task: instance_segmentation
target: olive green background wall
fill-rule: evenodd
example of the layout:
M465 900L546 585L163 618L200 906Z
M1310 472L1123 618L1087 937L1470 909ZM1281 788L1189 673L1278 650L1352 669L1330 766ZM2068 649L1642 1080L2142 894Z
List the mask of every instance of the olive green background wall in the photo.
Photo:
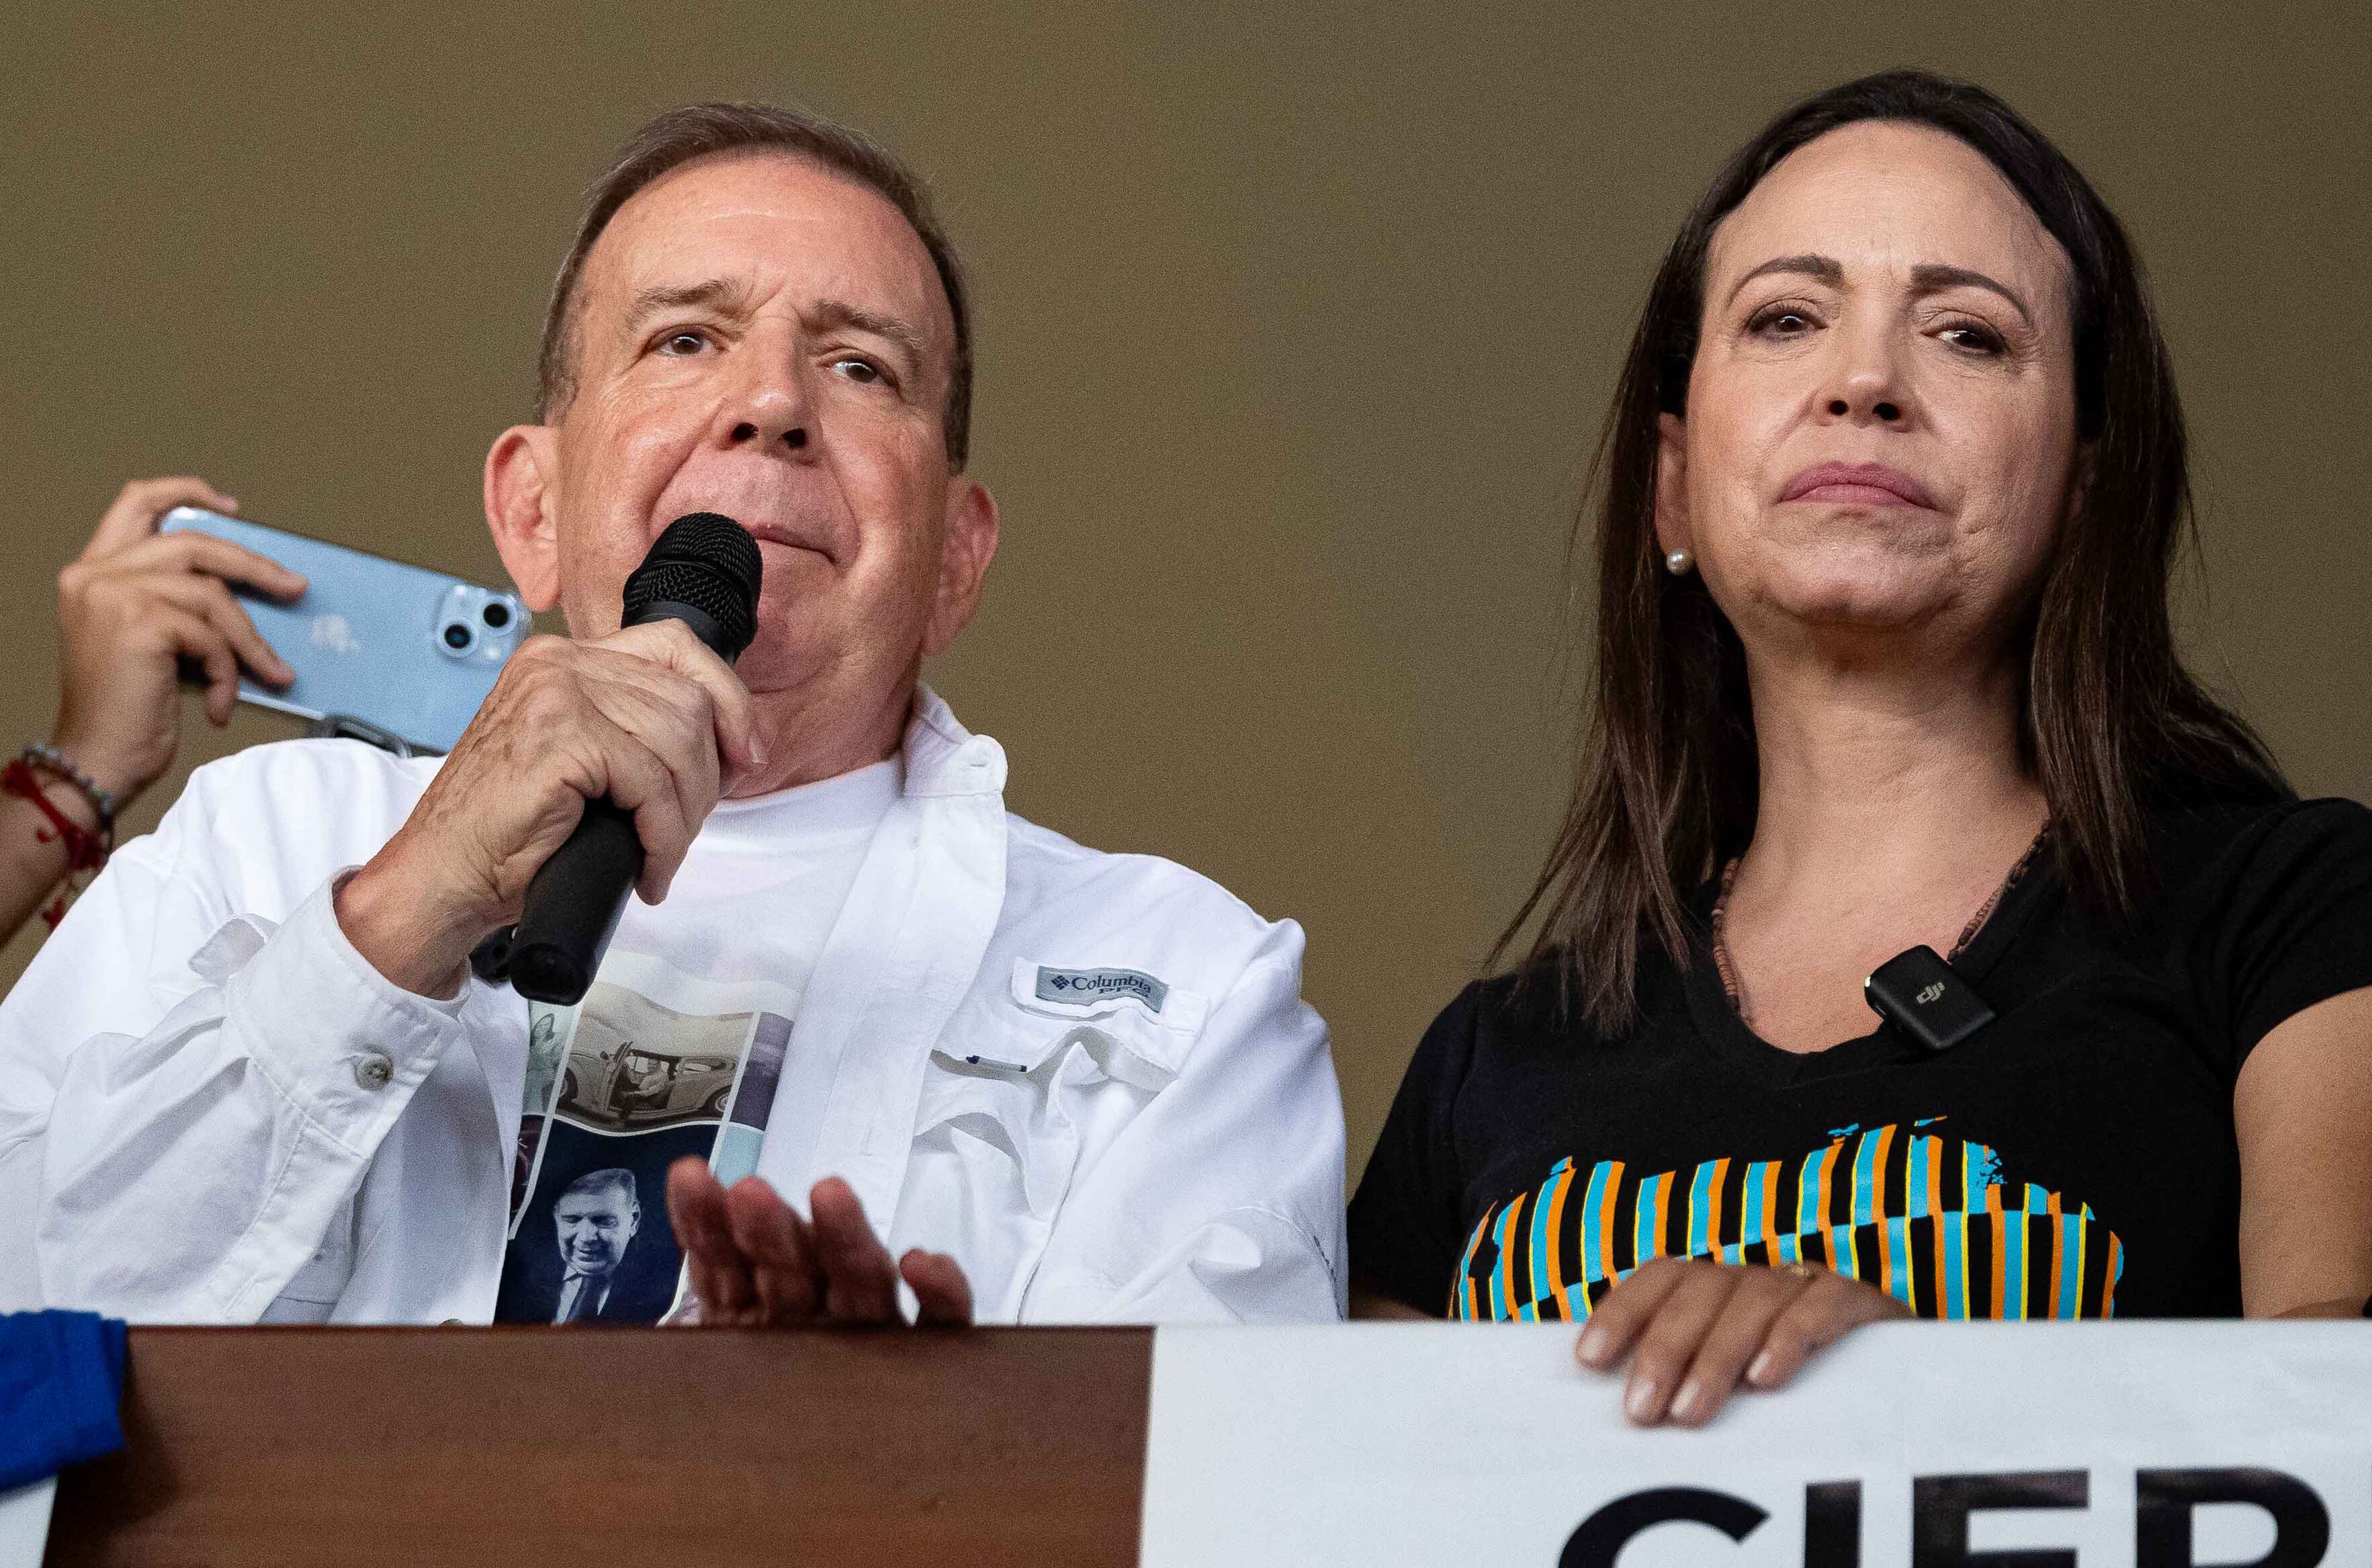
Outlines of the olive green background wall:
M975 467L1003 500L1006 538L982 618L936 676L963 717L1008 748L1013 807L1096 846L1171 855L1310 931L1308 994L1333 1023L1356 1174L1414 1040L1522 897L1564 796L1580 669L1559 660L1563 548L1597 424L1651 269L1687 203L1727 152L1792 97L1872 68L1915 63L1984 80L2058 137L2128 220L2152 269L2197 436L2204 551L2183 618L2196 662L2263 729L2305 790L2369 796L2372 427L2372 22L2365 6L913 6L832 0L814 5L494 7L113 7L0 22L0 613L17 632L14 678L0 685L0 744L48 730L54 575L126 477L192 470L233 490L260 520L497 581L477 501L484 446L527 408L536 324L584 182L643 116L680 100L732 95L800 100L869 126L933 178L977 283L982 345ZM291 731L251 711L218 736L192 710L182 764L132 816L151 823L192 762Z

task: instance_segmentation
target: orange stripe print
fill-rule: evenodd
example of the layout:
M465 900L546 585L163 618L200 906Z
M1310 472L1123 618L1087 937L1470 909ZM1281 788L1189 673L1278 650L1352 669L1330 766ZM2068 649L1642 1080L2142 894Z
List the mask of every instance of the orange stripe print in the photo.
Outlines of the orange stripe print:
M1533 1195L1527 1193L1517 1196L1506 1212L1502 1229L1506 1242L1501 1247L1497 1268L1499 1298L1505 1305L1509 1319L1519 1316L1518 1304L1516 1297L1513 1263L1521 1245L1523 1231L1522 1216L1527 1199Z
M1878 1130L1874 1136L1874 1153L1871 1163L1872 1213L1882 1217L1886 1211L1885 1191L1889 1152L1897 1128L1889 1124ZM1878 1225L1874 1243L1878 1256L1879 1269L1878 1289L1889 1295L1895 1295L1892 1249L1888 1243L1882 1218Z
M2006 1257L2007 1225L2004 1210L1999 1181L1988 1183L1985 1193L1986 1212L1992 1226L1992 1270L1991 1317L1997 1320L2004 1317L2007 1285Z
M1567 1284L1566 1272L1562 1265L1561 1237L1563 1211L1575 1174L1569 1162L1552 1190L1548 1214L1546 1257L1550 1283L1564 1318L1570 1321L1574 1315ZM1535 1296L1540 1293L1541 1282L1534 1281Z
M1623 1161L1610 1162L1598 1217L1598 1230L1599 1252L1598 1279L1610 1282L1616 1277L1615 1249L1616 1245L1615 1220L1624 1169Z
M1923 1140L1926 1145L1927 1186L1925 1214L1931 1220L1932 1271L1935 1288L1933 1297L1941 1307L1944 1289L1949 1275L1948 1264L1948 1245L1946 1204L1943 1196L1943 1167L1948 1157L1945 1144L1940 1140L1930 1136ZM1965 1277L1960 1283L1963 1294L1959 1303L1959 1316L1966 1317Z
M1590 1316L1593 1294L1647 1260L1683 1250L1727 1260L1761 1262L1796 1259L1866 1282L1928 1317L2012 1318L2036 1316L2112 1317L2124 1263L2124 1242L2078 1197L2006 1176L1994 1150L1957 1137L1929 1134L1925 1123L1848 1129L1794 1158L1712 1157L1692 1166L1633 1177L1611 1159L1580 1168L1561 1158L1532 1190L1511 1194L1481 1215L1450 1284L1448 1309L1458 1317L1577 1320Z
M2052 1216L2052 1295L2050 1298L2050 1317L2059 1317L2059 1273L2066 1265L2066 1248L2058 1245L2062 1231L2059 1227L2059 1193L2050 1193L2042 1203L2042 1212Z

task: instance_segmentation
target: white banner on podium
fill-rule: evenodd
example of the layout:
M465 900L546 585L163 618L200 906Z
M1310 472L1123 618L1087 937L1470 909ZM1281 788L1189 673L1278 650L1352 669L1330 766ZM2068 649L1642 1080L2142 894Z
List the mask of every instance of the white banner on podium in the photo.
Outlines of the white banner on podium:
M41 1568L57 1478L52 1477L0 1493L0 1568Z
M2372 1562L2372 1322L1879 1325L1848 1337L1784 1392L1737 1398L1708 1430L1634 1429L1620 1417L1620 1382L1576 1367L1570 1325L1366 1325L1309 1329L1164 1329L1156 1334L1142 1558L1144 1566L1491 1563L1496 1568L2202 1568L2209 1563L2294 1568Z

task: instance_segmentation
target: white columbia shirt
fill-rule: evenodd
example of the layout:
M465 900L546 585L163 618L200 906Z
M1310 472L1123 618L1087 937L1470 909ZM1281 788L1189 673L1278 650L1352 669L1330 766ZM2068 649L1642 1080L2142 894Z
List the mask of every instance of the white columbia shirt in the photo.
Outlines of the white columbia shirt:
M953 1253L971 1282L981 1321L1326 1320L1342 1313L1343 1129L1323 1022L1299 999L1300 929L1262 919L1211 882L1165 860L1094 853L1004 811L1005 754L920 691L901 757L878 769L716 810L659 909L631 900L602 975L650 976L662 1003L762 989L791 1023L756 1170L795 1203L824 1175L847 1179L894 1255L914 1246ZM331 911L331 880L370 857L408 815L438 763L394 759L350 740L262 746L201 769L156 833L122 848L0 1007L0 1309L46 1302L149 1321L488 1322L502 1267L530 1020L519 997L472 979L457 1001L431 1001L393 987L350 947Z

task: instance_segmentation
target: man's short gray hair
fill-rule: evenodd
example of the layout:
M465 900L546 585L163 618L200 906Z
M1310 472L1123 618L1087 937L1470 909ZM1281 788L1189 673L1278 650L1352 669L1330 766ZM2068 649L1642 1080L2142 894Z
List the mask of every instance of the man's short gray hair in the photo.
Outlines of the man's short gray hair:
M744 102L706 102L669 110L645 124L627 140L608 168L593 184L573 243L561 266L548 307L539 355L538 421L547 423L574 399L581 348L579 285L587 256L610 220L628 200L666 173L706 155L737 151L780 151L806 158L884 197L905 217L929 253L946 295L954 327L955 350L942 424L950 467L959 471L967 463L972 376L972 349L968 298L959 258L935 215L927 187L903 162L864 134L805 110Z

